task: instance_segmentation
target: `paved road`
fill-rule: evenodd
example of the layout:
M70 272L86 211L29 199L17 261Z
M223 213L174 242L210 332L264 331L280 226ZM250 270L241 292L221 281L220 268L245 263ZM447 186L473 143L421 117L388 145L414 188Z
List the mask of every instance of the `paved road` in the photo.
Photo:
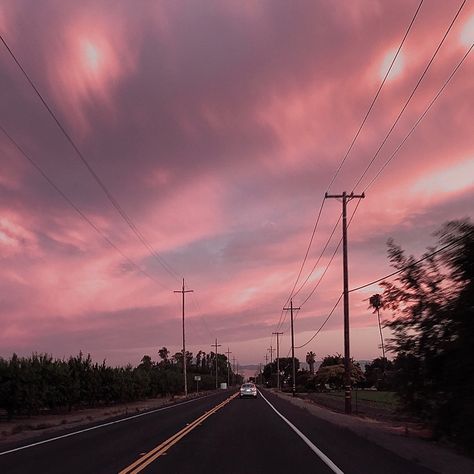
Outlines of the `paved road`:
M220 473L288 473L311 472L325 474L382 473L427 474L432 472L407 461L367 441L348 431L311 416L305 411L266 391L257 400L233 398L235 392L226 391L152 413L9 453L0 454L0 473L123 473L169 473L173 474Z

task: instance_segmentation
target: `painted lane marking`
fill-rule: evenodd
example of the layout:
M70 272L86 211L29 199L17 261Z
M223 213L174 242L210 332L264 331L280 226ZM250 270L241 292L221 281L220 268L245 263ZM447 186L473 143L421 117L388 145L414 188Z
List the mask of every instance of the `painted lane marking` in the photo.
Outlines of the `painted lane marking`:
M153 449L144 456L138 459L134 463L122 470L119 474L137 474L162 455L166 455L168 450L177 443L184 437L197 427L202 425L202 422L208 418L213 414L226 405L238 395L238 392L237 392L210 410L206 412L195 420L187 425L181 430Z
M211 394L205 396L164 407L156 409L135 415L110 422L105 423L98 425L62 435L26 445L11 449L6 451L0 452L0 456L30 448L62 439L70 437L86 432L109 426L127 421L144 416L152 414L157 412L166 410L174 408L190 403L210 397L216 394Z
M286 424L292 428L292 429L307 445L335 474L344 474L342 470L338 468L334 462L328 457L318 448L294 425L277 410L267 399L259 389L259 392L262 397L271 408L284 420Z

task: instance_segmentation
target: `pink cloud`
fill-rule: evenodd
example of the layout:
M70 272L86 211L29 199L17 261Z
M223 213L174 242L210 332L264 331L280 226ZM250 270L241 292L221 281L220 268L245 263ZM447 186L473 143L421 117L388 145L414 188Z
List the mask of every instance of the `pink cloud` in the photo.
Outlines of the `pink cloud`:
M0 23L11 46L68 128L86 157L153 248L197 291L188 302L190 348L205 350L216 335L245 363L261 359L298 271L321 200L379 84L384 61L398 44L414 12L414 2L351 2L343 7L322 3L246 2L188 4L170 3L132 5L119 2L113 10L101 2L70 3L44 2L41 8L26 0L9 4L0 17ZM134 362L163 345L180 350L180 301L171 291L180 286L136 239L76 157L6 54L2 54L2 124L59 186L122 251L166 287L159 286L143 276L68 207L4 137L0 137L2 168L0 175L0 279L6 291L1 312L5 327L1 343L7 352L43 350L62 355L82 349L117 363ZM351 285L363 284L389 271L384 246L390 235L409 251L419 254L435 241L430 234L445 220L471 215L473 140L470 128L473 62L469 58L419 127L367 193L349 230ZM385 86L360 138L332 187L332 192L351 191L412 89L457 7L447 2L438 2L432 7L423 6L404 47L399 70ZM369 181L407 133L466 50L471 33L473 6L467 5L404 116L360 186ZM297 318L297 342L303 343L322 322L341 291L341 261L338 253L321 284ZM354 357L366 358L378 356L378 332L364 301L375 288L351 295ZM319 356L342 351L341 307L311 346ZM340 203L327 201L303 277L313 266L340 212ZM340 237L340 229L295 303L303 301L320 277Z

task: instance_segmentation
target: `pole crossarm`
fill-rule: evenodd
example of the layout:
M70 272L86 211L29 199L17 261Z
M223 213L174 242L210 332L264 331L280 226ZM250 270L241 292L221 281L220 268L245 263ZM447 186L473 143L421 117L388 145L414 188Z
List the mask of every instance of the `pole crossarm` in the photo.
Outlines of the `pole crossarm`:
M353 192L349 193L349 194L345 192L341 194L337 195L333 195L326 192L325 195L325 199L331 198L342 199L346 199L346 201L349 201L356 198L361 199L365 198L365 193L363 192L362 194L358 195L354 194Z
M182 284L182 290L174 290L174 293L182 293L182 335L183 347L182 351L183 357L183 365L184 385L185 397L188 393L187 386L187 378L186 359L185 336L185 294L195 291L190 289L186 290L185 287L185 281L183 277Z

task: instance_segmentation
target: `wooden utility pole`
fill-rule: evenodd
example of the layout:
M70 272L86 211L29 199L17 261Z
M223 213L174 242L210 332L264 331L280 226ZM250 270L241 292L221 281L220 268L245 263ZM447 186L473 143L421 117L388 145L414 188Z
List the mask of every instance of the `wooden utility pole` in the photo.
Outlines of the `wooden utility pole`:
M344 373L345 395L345 414L352 414L351 374L350 351L349 309L348 272L348 254L347 231L347 202L353 199L364 199L366 194L356 195L352 192L348 195L345 191L340 195L329 195L326 191L325 198L331 198L342 199L342 214L343 250L343 277L344 321L344 365L345 369Z
M235 384L236 380L235 376L236 374L236 365L235 363L236 359L234 355L232 359L233 365L232 363L233 380L233 385Z
M273 354L275 351L275 350L271 345L270 348L266 349L270 352L270 362L272 365L273 361Z
M284 333L282 332L272 332L272 334L276 335L277 345L276 353L277 355L277 389L280 390L280 374L279 355L279 335L281 335Z
M187 384L187 376L186 359L185 336L185 293L193 292L193 290L185 290L185 282L183 277L182 286L182 290L175 290L174 293L182 293L182 335L183 347L182 351L183 355L183 367L184 381L185 397L188 393Z
M233 353L229 350L229 346L228 349L226 353L227 355L227 385L229 389L230 383L230 360L229 358L231 353Z
M291 341L292 363L292 394L294 398L296 395L296 370L295 366L294 345L294 324L293 311L296 310L300 310L301 308L297 308L293 307L292 298L290 301L290 308L282 308L285 310L290 310L291 322Z
M211 346L215 348L215 359L216 361L215 366L216 376L215 375L216 390L218 387L218 347L222 346L221 345L220 343L219 345L216 337L215 342L215 343Z

